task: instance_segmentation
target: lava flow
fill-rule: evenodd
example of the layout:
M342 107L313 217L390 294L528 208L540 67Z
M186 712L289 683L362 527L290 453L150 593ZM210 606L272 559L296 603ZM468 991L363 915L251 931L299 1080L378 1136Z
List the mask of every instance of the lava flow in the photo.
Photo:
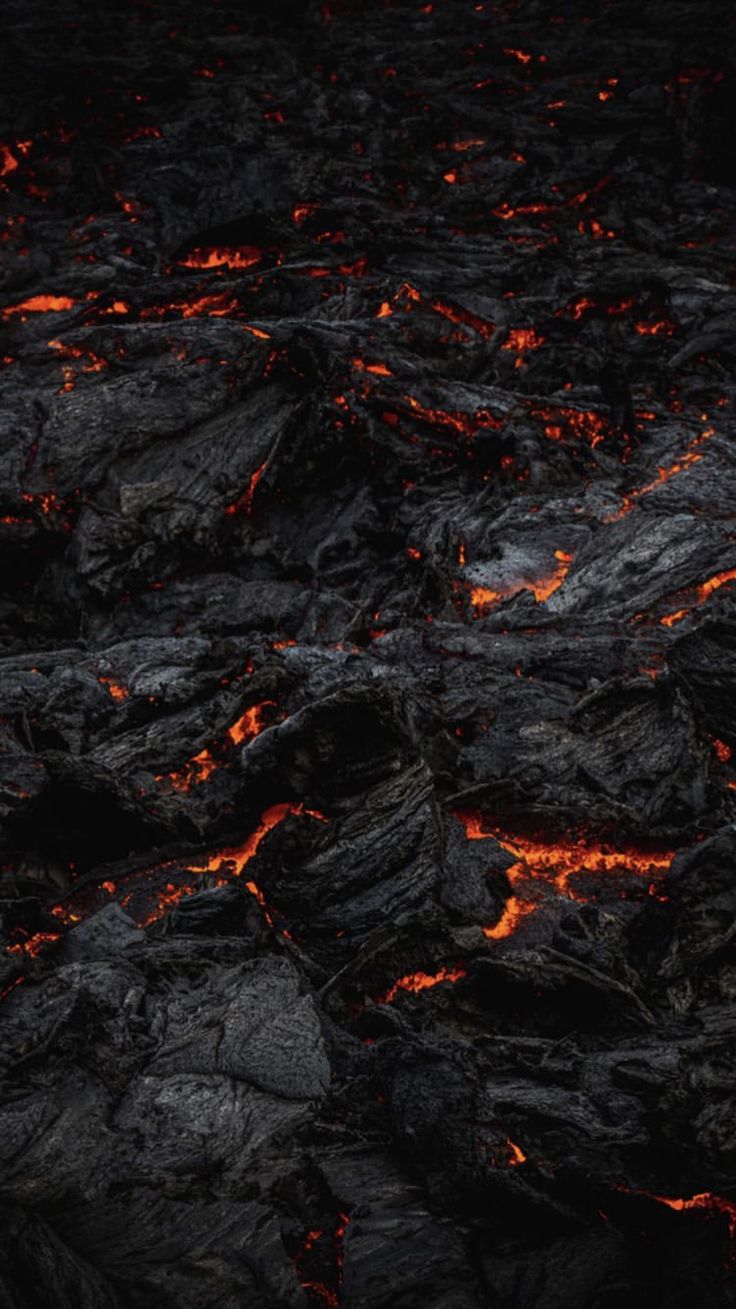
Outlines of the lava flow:
M530 590L539 604L545 601L563 584L574 558L571 553L558 549L554 553L558 562L552 573L536 580L523 580L505 587L501 590L480 586L471 588L470 597L475 613L475 617L481 617L492 606L519 593L523 590Z
M670 627L682 620L697 606L705 602L712 593L728 583L736 579L736 568L713 575L695 587L693 597L689 598L683 591L686 602L682 608L662 616L659 620L660 624L666 627Z
M513 891L497 924L482 928L488 939L502 939L512 936L529 916L539 911L544 902L544 893L550 891L563 898L583 902L596 899L605 887L600 880L602 874L619 879L636 878L645 880L647 895L656 889L658 879L669 869L675 852L659 850L645 851L638 848L619 849L580 839L549 842L518 835L509 835L477 813L460 812L456 815L463 824L468 840L492 838L516 860L505 872Z

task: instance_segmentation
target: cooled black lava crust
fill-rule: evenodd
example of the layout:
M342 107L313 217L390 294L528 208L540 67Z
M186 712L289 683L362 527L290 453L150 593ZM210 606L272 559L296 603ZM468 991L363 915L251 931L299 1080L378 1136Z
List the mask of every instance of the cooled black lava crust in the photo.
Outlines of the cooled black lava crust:
M736 1304L736 383L736 10L724 0L302 0L4 0L0 49L0 546L0 1304L6 1309L720 1309Z

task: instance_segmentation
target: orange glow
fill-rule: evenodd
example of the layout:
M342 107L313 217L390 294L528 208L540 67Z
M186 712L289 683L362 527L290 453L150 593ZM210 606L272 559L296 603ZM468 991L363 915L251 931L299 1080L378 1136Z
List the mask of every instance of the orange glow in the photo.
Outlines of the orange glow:
M391 369L383 363L368 364L363 358L356 356L351 361L353 368L358 371L368 372L377 376L389 377L393 376Z
M584 902L595 898L595 894L571 884L571 880L581 876L605 874L640 877L652 885L652 879L668 871L676 851L645 851L632 847L618 849L588 840L565 839L553 842L506 833L494 826L479 813L459 812L454 815L462 822L469 840L493 838L517 861L505 871L513 892L501 917L496 925L482 928L488 939L503 939L513 935L523 921L539 908L543 898L540 892L543 887L564 898Z
M247 515L252 514L253 500L256 487L264 474L267 465L267 461L265 461L251 476L247 490L237 500L226 507L225 512L227 515L232 516L243 512Z
M240 846L225 848L207 856L202 856L202 860L196 858L191 861L191 866L204 873L219 872L223 864L232 865L232 875L240 877L247 863L252 859L266 835L291 814L298 815L304 814L326 823L327 819L321 812L305 809L303 804L288 802L272 806L262 814L260 823L256 830L248 836Z
M393 311L389 302L383 301L375 317L382 318L392 316Z
M483 611L490 605L512 596L525 589L531 590L537 602L544 602L563 584L573 560L573 554L557 549L554 554L558 562L552 573L538 580L521 580L501 591L481 586L472 588L470 597L472 605L478 610Z
M36 295L14 305L7 307L0 312L0 318L7 319L18 316L22 319L29 313L35 313L58 312L71 309L75 306L76 301L69 296Z
M37 957L45 947L60 940L60 933L46 932L38 932L6 946L7 953L18 955L24 955L28 957Z
M714 433L710 431L696 438L690 445L684 455L672 464L668 466L658 466L657 477L641 488L636 488L622 497L622 506L615 514L610 516L606 521L615 521L627 515L634 507L635 501L701 460L704 454L696 452L696 447L709 438Z
M712 1215L722 1214L727 1217L730 1239L736 1238L736 1204L716 1195L707 1192L696 1194L689 1198L672 1198L655 1195L650 1197L676 1211L681 1212L696 1209L700 1209Z
M219 248L196 248L177 262L183 266L200 269L227 267L233 269L246 269L260 262L263 256L263 251L255 247L246 246L238 248L223 247Z
M436 313L457 324L469 327L485 339L490 338L495 330L495 325L461 307L452 306L438 300L432 300L429 307Z
M317 205L313 203L304 203L294 207L291 215L296 226L301 226L305 219L317 210Z
M697 586L694 599L690 605L667 615L659 619L660 624L668 627L672 626L686 616L693 608L702 603L716 590L736 578L736 567L713 576Z
M653 335L670 336L675 332L676 328L675 324L667 320L661 320L651 323L641 322L635 323L635 330L640 335Z
M468 971L461 966L450 968L443 966L433 975L420 972L402 977L383 995L377 999L376 1003L391 1003L402 992L418 993L423 990L431 988L442 982L454 982L466 976Z
M731 758L732 754L732 749L728 744L717 738L711 738L715 752L719 760L724 763L728 762Z
M19 167L18 161L15 157L7 144L0 144L0 177L5 177Z
M165 781L174 792L188 792L193 787L207 780L219 765L208 749L203 749L180 769L159 775L155 775L155 780L160 783Z
M520 49L510 48L504 48L503 53L516 59L520 62L525 65L529 64L532 60L533 56L531 54Z
M272 706L276 703L270 699L248 708L243 715L226 732L234 745L238 745L255 737L262 731L265 725L263 711L268 706Z
M548 439L559 441L566 437L587 440L593 449L599 445L608 433L609 427L607 419L596 411L584 411L563 407L555 408L550 407L539 409L531 409L532 417L546 420L544 432Z
M113 699L118 702L128 699L130 695L129 689L122 684L114 681L111 677L99 676L98 681L106 688Z
M506 340L500 348L506 351L516 351L517 357L515 366L520 367L523 362L524 355L527 351L539 348L546 339L535 331L535 328L529 329L515 329L510 331Z
M508 1137L506 1143L510 1153L508 1164L513 1167L526 1162L527 1156L519 1146Z
M265 331L250 325L244 325L244 330L254 336L260 339L271 339L271 334Z
M511 895L506 903L502 916L493 927L483 927L483 934L490 939L502 939L513 935L525 917L532 914L539 906L533 903Z
M426 408L412 396L407 396L403 398L410 407L415 416L434 425L446 426L467 437L473 437L479 428L492 428L497 429L503 426L503 420L496 418L486 410L479 410L472 416L466 413L445 411L438 409L430 409Z
M407 547L407 556L413 560L419 560L422 558L422 554L420 550L414 547Z

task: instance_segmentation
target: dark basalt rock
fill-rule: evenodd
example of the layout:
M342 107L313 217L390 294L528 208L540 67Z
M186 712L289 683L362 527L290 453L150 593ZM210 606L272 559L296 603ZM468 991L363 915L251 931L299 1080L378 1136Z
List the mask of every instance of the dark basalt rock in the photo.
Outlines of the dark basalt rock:
M6 0L0 83L0 354L4 384L0 423L0 1204L0 1305L9 1309L678 1309L736 1307L736 545L734 541L734 15L713 0L591 5L445 0L271 0L260 4Z

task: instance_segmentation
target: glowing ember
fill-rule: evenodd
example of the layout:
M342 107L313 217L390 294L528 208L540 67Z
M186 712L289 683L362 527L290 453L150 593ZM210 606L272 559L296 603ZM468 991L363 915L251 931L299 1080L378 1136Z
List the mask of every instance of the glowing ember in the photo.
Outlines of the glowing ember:
M549 440L560 441L567 437L587 440L593 449L603 441L609 429L608 420L596 411L583 411L565 407L551 408L532 409L532 417L544 419L546 423L544 430L545 435Z
M264 474L267 465L267 461L263 461L265 462L251 475L247 489L237 500L226 507L225 512L228 516L232 516L242 513L249 515L252 513L253 503L253 499L256 487Z
M246 246L237 248L196 248L178 261L183 266L200 269L227 267L233 269L246 269L260 262L264 254L259 248Z
M104 676L99 676L98 680L108 691L110 695L115 701L120 702L129 698L130 692L128 688L122 684L114 681L112 677Z
M61 939L59 933L41 932L28 936L19 929L18 934L19 939L8 944L6 949L9 954L21 955L32 958L38 956L45 948Z
M18 161L7 144L0 144L0 177L5 177L18 168Z
M525 353L530 350L539 349L546 339L535 331L535 328L529 329L513 329L500 348L506 351L515 351L517 355L515 364L517 368L522 366Z
M275 701L267 700L248 708L239 720L229 728L227 733L234 745L239 745L258 735L264 728L264 711L267 707L275 705Z
M676 328L675 324L667 320L660 320L658 321L649 323L645 322L639 322L635 324L635 330L640 335L647 335L670 336L675 332Z
M510 936L517 930L524 918L533 913L538 906L533 903L519 898L512 895L507 901L502 916L493 927L483 927L483 934L490 939L502 939Z
M637 500L692 466L703 458L703 454L697 452L697 447L710 437L714 433L710 430L695 438L684 455L669 466L660 466L657 471L657 477L642 487L634 489L622 497L621 508L605 521L615 521L627 515L633 508Z
M492 428L497 429L503 426L503 420L495 418L488 410L479 410L472 416L466 413L446 411L438 409L429 409L424 406L412 396L406 396L405 401L409 406L414 416L433 425L445 426L469 438L473 437L480 428Z
M421 972L407 975L401 978L383 995L377 998L376 1003L392 1003L401 992L418 993L423 990L431 988L443 982L454 982L466 976L468 971L460 966L450 968L443 966L436 973L431 975Z
M692 609L703 602L715 591L736 578L736 567L713 576L697 586L695 593L695 597L690 604L672 613L665 615L659 619L660 624L669 627L680 621L689 614Z
M531 590L537 602L544 602L561 586L565 579L573 560L573 554L560 550L555 550L555 558L559 561L553 571L545 577L537 580L521 580L500 591L480 586L471 589L470 598L476 612L475 617L481 616L490 606L514 595L525 589Z
M730 1238L736 1237L736 1204L716 1195L707 1192L696 1194L689 1198L672 1198L661 1196L653 1196L657 1201L676 1211L681 1212L696 1209L704 1210L710 1214L722 1214L727 1217Z
M508 835L500 829L487 824L482 814L460 812L455 815L463 824L468 839L484 839L492 836L517 861L505 871L513 891L501 917L495 925L483 929L485 936L491 939L503 939L512 935L526 918L536 911L542 902L539 893L540 885L567 899L585 902L591 899L591 894L570 883L576 877L606 874L622 877L635 876L646 880L649 888L653 878L667 872L676 851L645 851L631 847L621 850L584 840L564 840L549 842L517 835Z
M732 758L732 749L728 744L717 738L711 738L714 749L719 761L726 763Z
M506 1145L509 1151L508 1166L512 1167L517 1166L527 1161L527 1156L519 1146L509 1138L507 1138Z
M358 371L368 372L377 376L390 377L394 375L391 370L387 365L380 363L370 364L360 357L356 355L351 362L353 368Z
M218 766L217 762L208 749L203 749L180 769L164 774L156 775L155 780L159 783L165 782L174 792L187 792L193 787L208 779Z
M42 295L36 295L0 311L0 318L6 320L18 316L23 322L27 314L37 313L58 312L74 308L77 302L73 298L66 296Z

